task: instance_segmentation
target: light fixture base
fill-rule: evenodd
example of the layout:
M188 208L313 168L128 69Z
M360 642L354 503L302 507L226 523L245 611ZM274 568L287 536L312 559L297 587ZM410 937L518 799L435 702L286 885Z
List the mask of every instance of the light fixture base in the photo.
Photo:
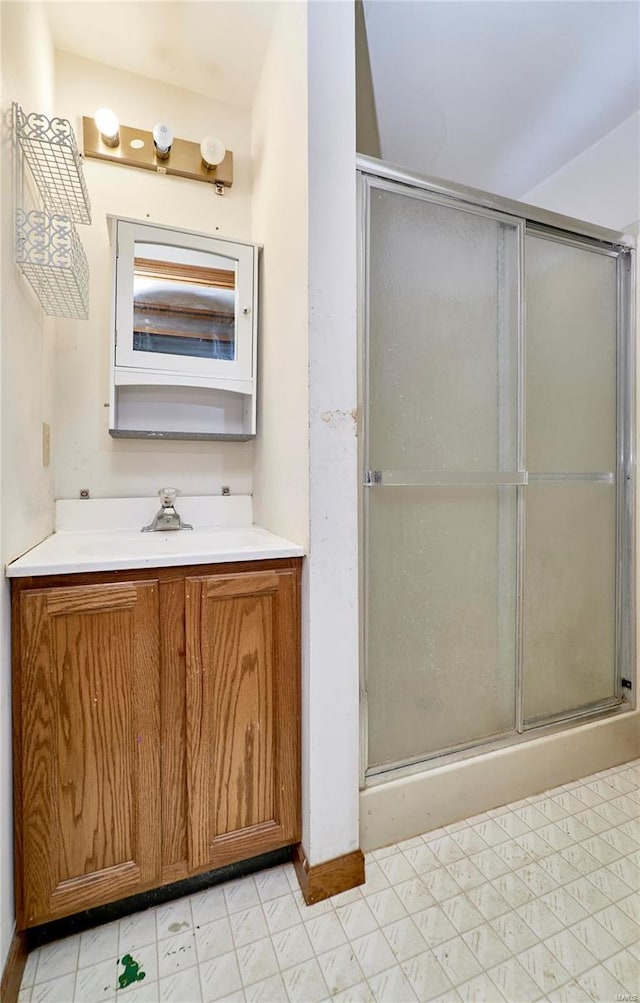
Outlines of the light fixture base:
M199 143L174 138L169 157L162 160L155 151L152 132L120 125L120 144L116 147L109 147L103 140L93 119L85 116L83 120L83 141L85 157L107 161L204 182L231 188L233 181L233 156L232 151L227 150L223 161L215 168L206 168L202 162ZM144 145L137 149L132 143L142 141Z

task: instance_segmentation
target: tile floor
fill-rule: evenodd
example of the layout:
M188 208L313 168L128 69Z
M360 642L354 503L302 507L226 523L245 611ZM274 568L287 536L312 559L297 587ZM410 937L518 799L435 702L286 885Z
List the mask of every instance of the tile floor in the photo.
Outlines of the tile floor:
M532 1001L614 1001L640 994L640 764L638 760L367 855L367 885L312 907L304 906L291 864L246 877L37 949L28 958L19 1003L214 1003L314 1003L326 1000L390 1003L420 1001L528 1003ZM123 989L116 989L128 953L146 977Z

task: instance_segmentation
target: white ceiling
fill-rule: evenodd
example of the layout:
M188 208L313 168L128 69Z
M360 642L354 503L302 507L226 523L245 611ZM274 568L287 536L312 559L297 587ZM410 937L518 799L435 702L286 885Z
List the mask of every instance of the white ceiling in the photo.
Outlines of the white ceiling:
M638 110L640 106L640 4L624 0L559 2L555 0L527 0L459 2L383 0L363 0L382 158L405 167L518 199Z
M58 49L215 98L220 101L245 108L250 107L259 77L277 3L266 0L151 0L51 0L47 4L54 44Z
M363 0L382 158L408 168L519 198L633 114L640 106L640 0ZM251 105L278 3L270 0L61 0L48 3L55 47L247 108Z

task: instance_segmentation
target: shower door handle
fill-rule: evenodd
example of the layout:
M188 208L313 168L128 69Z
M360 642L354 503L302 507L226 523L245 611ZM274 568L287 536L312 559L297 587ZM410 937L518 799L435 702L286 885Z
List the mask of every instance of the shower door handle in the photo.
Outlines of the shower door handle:
M364 487L386 486L407 487L432 486L520 486L528 484L528 471L492 471L486 472L468 471L396 470L364 470Z

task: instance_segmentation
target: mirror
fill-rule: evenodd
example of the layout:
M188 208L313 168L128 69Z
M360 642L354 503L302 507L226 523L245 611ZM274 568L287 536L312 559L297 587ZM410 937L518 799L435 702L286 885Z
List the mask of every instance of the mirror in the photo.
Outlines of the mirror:
M189 263L163 260L157 245L135 242L133 293L133 351L228 360L235 359L235 342L236 268L230 268L228 260L212 254L192 252L198 258Z

